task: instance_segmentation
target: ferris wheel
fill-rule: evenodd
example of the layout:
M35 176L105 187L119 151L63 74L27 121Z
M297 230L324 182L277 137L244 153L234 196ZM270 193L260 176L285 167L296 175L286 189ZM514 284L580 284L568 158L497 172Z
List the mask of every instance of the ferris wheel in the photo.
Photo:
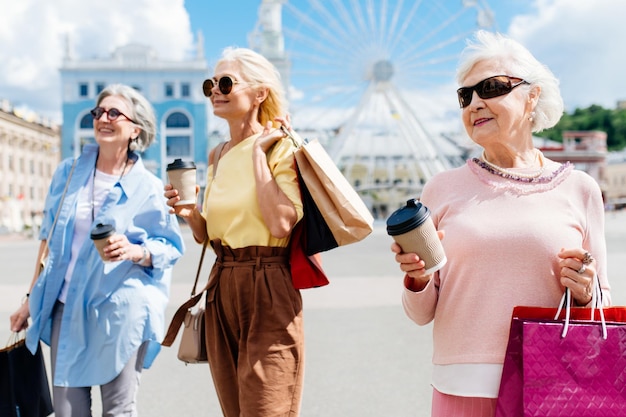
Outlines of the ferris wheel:
M422 185L434 174L464 162L459 150L433 129L433 120L459 119L454 83L455 66L466 41L477 29L495 30L494 15L486 1L474 0L262 0L263 4L280 3L282 10L281 17L275 16L281 33L279 38L276 30L267 32L276 40L270 54L283 49L282 60L274 57L288 86L291 115L296 126L318 136L344 174L363 195L373 190L382 199L394 199L388 192L410 195L419 194Z

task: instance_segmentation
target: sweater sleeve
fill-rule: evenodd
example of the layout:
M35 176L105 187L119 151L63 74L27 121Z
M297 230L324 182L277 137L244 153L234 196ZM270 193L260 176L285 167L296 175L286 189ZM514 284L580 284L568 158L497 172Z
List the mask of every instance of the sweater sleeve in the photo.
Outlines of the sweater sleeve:
M422 291L415 292L405 287L402 297L402 304L406 315L417 324L421 326L428 324L434 319L438 296L438 282L433 282L438 280L438 273L437 271L433 277Z
M605 214L604 205L600 189L594 179L585 174L581 173L581 177L584 178L580 183L583 190L584 199L586 219L586 226L583 231L583 239L582 244L584 249L588 251L596 259L596 271L602 291L603 303L606 306L611 305L611 289L608 281L607 264L607 252L605 236Z

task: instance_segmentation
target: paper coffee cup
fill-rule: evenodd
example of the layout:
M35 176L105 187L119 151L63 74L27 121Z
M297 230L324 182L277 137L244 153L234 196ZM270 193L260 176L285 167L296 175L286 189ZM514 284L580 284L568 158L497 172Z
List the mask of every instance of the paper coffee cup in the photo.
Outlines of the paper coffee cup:
M167 165L167 173L170 184L178 191L180 199L175 205L179 205L196 204L197 200L196 191L196 167L194 161L183 161L180 159L175 159L173 162Z
M429 209L414 199L407 200L406 206L395 211L387 220L387 233L401 246L403 253L416 253L425 264L425 270L426 274L430 274L440 269L446 264L447 260L444 250L431 217Z
M115 234L115 229L112 225L108 224L100 224L99 222L91 232L90 236L94 243L103 261L109 261L105 258L104 251L104 247L108 245L108 238Z

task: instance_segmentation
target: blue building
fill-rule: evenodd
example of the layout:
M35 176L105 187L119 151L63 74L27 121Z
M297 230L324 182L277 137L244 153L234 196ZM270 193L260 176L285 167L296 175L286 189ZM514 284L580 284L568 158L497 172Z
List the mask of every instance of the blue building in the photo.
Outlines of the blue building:
M63 125L61 143L61 158L78 156L84 144L94 142L92 117L89 111L94 107L97 96L107 85L115 83L127 84L139 90L153 105L157 118L157 130L156 141L142 156L147 167L165 181L167 164L178 158L195 161L198 168L197 172L198 184L205 186L208 149L207 101L202 92L202 83L209 75L209 69L202 52L203 46L200 41L195 58L183 61L168 61L160 60L153 49L145 45L132 44L117 48L109 58L74 59L67 48L61 69Z

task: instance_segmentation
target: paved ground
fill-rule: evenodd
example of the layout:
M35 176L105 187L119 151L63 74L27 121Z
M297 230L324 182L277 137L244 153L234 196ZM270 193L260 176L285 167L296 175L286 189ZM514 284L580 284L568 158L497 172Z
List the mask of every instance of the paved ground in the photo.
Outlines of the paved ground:
M385 233L383 224L378 223L372 235L362 242L328 252L323 258L332 283L327 287L303 291L307 345L305 388L301 417L428 417L430 413L431 331L430 326L419 328L405 317L400 304L401 277L389 251L390 239ZM176 347L164 349L151 369L144 371L138 402L142 417L180 416L193 417L212 417L221 415L210 377L208 364L186 366L176 359ZM37 242L18 236L0 236L0 264L5 266L0 278L0 343L9 338L8 317L17 306L26 290L35 262ZM615 305L626 305L626 211L607 214L607 237L609 256L609 271ZM189 250L176 267L168 318L172 316L175 308L187 298L194 276L200 249L185 232ZM94 409L99 410L99 400L96 394ZM206 259L207 270L213 258Z

